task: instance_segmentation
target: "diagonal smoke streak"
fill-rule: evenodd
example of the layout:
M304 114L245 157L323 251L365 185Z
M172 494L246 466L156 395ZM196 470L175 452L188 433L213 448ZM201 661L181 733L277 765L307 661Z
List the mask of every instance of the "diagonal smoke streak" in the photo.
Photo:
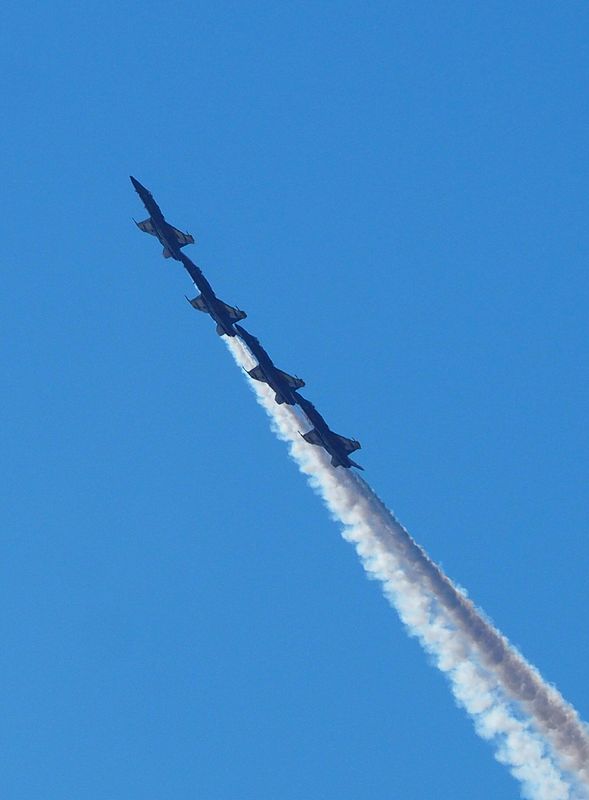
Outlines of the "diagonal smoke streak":
M382 582L385 593L412 635L416 636L450 680L454 696L473 718L478 735L494 742L498 758L522 784L524 795L535 800L567 800L589 798L589 732L575 711L553 687L547 685L541 677L425 554L364 481L351 472L332 468L324 452L305 443L298 434L302 420L292 408L276 405L272 393L266 385L250 381L258 400L270 417L277 435L290 444L291 454L316 491L320 494L334 517L344 525L344 538L354 543L368 574ZM248 369L255 363L246 347L239 340L231 339L226 342L237 364Z

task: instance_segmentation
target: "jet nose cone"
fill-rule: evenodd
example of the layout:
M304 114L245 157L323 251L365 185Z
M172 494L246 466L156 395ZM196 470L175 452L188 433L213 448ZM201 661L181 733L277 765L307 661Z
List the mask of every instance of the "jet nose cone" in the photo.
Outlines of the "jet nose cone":
M137 190L140 188L142 188L140 183L132 176L129 176L132 183L135 189Z

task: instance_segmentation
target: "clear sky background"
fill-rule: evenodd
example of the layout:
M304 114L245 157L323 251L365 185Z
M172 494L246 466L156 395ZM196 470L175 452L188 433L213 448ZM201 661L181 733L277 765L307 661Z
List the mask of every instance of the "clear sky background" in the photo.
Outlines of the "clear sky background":
M0 793L11 800L159 800L163 798L321 800L518 797L518 787L455 705L444 680L405 631L279 443L209 320L186 305L190 279L131 221L146 216L127 176L132 173L150 188L170 221L198 238L186 252L200 265L221 298L248 311L247 324L281 367L307 380L307 395L337 432L360 439L364 475L412 533L588 720L588 602L588 258L589 8L585 2L320 2L173 2L32 3L8 1L0 30L2 251L2 556L0 560Z

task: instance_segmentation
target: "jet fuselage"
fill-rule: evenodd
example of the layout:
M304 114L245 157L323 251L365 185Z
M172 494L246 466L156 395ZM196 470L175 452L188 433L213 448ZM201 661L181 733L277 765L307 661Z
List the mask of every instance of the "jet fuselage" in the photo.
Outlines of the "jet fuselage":
M233 326L236 321L246 317L246 313L238 309L234 309L226 304L217 297L208 281L198 266L180 252L179 259L182 263L200 292L200 296L189 303L198 310L205 311L210 315L217 324L217 331L219 335L236 336L236 332ZM234 318L229 315L233 314Z
M153 230L148 231L156 236L164 248L164 254L168 254L176 260L181 260L180 244L177 238L179 234L187 240L183 244L194 242L193 238L188 235L183 235L167 222L162 212L150 191L132 176L130 176L131 181L135 189L149 214L149 219L142 223L136 223L140 229L144 230L143 225L150 222Z
M348 453L361 448L361 444L357 440L347 439L331 430L324 419L312 403L301 396L296 392L297 401L314 429L306 434L301 434L309 443L322 446L331 457L332 466L342 466L346 468L355 467L359 469L363 469L360 465L350 459Z
M254 380L261 380L269 385L275 393L278 404L286 403L294 406L298 401L295 389L303 387L306 383L301 379L288 375L277 368L257 338L240 326L236 325L237 333L243 340L258 362L258 367L248 373Z

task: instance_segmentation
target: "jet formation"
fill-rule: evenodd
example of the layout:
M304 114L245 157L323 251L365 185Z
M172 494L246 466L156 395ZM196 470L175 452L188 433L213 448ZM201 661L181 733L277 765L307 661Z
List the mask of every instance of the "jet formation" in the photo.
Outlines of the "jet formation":
M192 307L199 311L209 314L216 324L216 330L219 336L240 337L257 362L257 366L246 372L252 379L266 383L275 394L275 400L277 404L299 405L312 427L311 431L299 435L310 444L322 447L329 455L333 466L363 468L349 458L349 454L359 449L361 445L357 440L344 437L332 431L314 405L297 391L306 385L304 381L277 368L257 338L237 323L246 318L246 313L240 309L229 305L219 299L200 268L181 251L184 246L195 243L192 235L181 231L168 223L152 195L141 183L131 176L131 181L149 214L148 218L142 222L135 223L140 230L156 237L163 247L163 256L180 262L187 271L199 293L193 300L186 298Z

